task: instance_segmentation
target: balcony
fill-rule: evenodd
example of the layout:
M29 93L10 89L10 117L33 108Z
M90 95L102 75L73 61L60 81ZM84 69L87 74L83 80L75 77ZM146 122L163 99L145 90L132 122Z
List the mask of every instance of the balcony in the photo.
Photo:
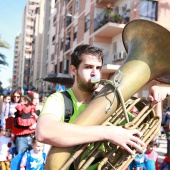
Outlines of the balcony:
M32 22L28 21L27 24L27 26L33 27L34 26L34 22Z
M27 14L27 17L31 19L34 19L35 18L35 14L30 12L31 13Z
M123 29L125 25L126 24L122 24L109 22L107 23L103 26L101 27L91 35L95 36L93 37L114 37L119 34L122 33Z
M32 46L30 46L26 45L25 47L25 51L30 52L32 52Z
M33 30L31 29L26 29L26 34L31 35L33 35Z
M40 3L40 0L29 0L29 2Z
M25 58L28 59L32 58L32 55L30 54L26 54L25 52Z
M34 11L38 8L39 8L39 5L29 5L28 9Z
M125 51L121 51L117 53L116 52L113 56L113 59L112 64L120 64L125 60L126 56L126 52Z
M26 38L26 43L32 43L33 42L33 38Z
M126 22L120 14L116 14L111 17L107 17L106 19L102 13L100 17L98 18L100 19L95 19L94 27L94 31L93 36L98 37L114 37L122 32Z
M14 68L18 66L18 62L14 62Z

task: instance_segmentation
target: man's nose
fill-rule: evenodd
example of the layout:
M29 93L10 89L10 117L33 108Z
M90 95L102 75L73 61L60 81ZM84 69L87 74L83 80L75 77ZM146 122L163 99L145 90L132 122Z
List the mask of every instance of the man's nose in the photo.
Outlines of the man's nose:
M97 74L97 69L94 67L92 70L92 76L98 75Z

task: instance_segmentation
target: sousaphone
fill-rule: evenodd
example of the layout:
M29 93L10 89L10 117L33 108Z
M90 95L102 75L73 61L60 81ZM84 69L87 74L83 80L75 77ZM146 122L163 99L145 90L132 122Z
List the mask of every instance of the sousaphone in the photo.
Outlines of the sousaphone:
M122 33L123 43L127 53L127 58L123 64L115 74L111 77L109 82L103 87L97 95L90 103L87 107L74 122L74 124L83 125L101 125L111 116L116 113L121 113L122 108L119 92L125 103L129 101L136 92L141 89L144 85L152 80L156 80L165 83L170 83L170 70L169 66L170 60L170 46L169 48L170 40L170 32L163 27L153 22L139 19L131 22L126 25ZM75 152L74 147L62 148L52 147L46 163L46 170L52 170L67 169L63 167L72 153ZM128 164L124 165L120 164L120 167L115 167L113 162L113 167L108 169L124 169L133 159L126 151L122 150L127 157L131 157L127 160ZM152 127L158 127L160 123L160 119L152 113L151 119L152 118L157 121L155 125L151 124L149 129L155 129ZM156 130L153 130L147 140L145 136L143 136L144 141L148 143L152 140L155 134L153 136L152 133ZM140 127L134 126L134 128L143 128L143 124L148 123L144 121L139 123ZM148 104L142 104L147 107L144 111L148 112L149 106ZM141 112L140 116L145 114L141 108ZM87 169L85 168L79 167L76 169ZM119 93L115 92L117 88ZM123 127L129 127L128 124ZM111 160L108 160L110 165ZM126 105L129 107L129 104Z

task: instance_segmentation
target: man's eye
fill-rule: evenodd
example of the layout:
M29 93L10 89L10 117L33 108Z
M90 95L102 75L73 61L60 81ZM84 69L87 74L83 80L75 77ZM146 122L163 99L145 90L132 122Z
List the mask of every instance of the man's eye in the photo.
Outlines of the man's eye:
M89 69L93 67L89 66L86 66L86 68L88 68Z
M101 70L102 67L97 67L98 70Z

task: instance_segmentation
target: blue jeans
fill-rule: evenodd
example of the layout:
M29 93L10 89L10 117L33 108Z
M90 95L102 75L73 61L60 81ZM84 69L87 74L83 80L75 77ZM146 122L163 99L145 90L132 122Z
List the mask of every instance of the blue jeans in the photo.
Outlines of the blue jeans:
M16 150L18 154L19 154L28 150L31 150L32 148L32 137L31 139L30 135L26 135L22 136L16 136L16 141L15 139L16 145Z

